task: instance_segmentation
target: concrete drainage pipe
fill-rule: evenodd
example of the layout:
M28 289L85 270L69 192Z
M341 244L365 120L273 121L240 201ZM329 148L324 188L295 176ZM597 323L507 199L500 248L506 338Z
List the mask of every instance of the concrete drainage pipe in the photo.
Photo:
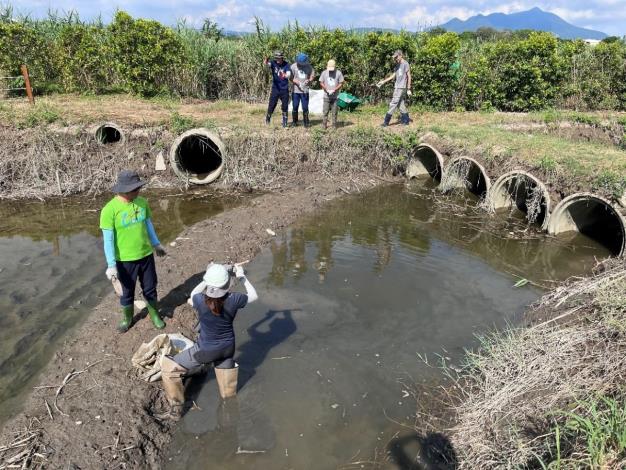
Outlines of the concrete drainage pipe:
M207 184L212 182L220 176L223 170L225 154L225 145L217 134L205 128L196 128L188 131L179 136L171 146L170 155L170 162L176 174L193 184Z
M440 187L443 192L448 192L454 189L465 188L474 194L480 197L485 197L491 185L490 179L485 169L475 159L468 157L459 157L452 160L447 166L444 171Z
M536 223L546 228L551 205L550 195L544 183L528 172L521 170L514 170L500 176L491 187L487 196L487 202L489 209L493 211L504 208L509 209L515 207L526 214L527 220L531 223Z
M96 141L102 144L110 144L121 143L125 140L125 136L121 128L117 124L111 123L104 123L96 128L95 135Z
M624 254L626 239L626 221L617 209L606 199L589 193L578 193L563 199L555 208L548 221L547 228L549 233L555 235L566 232L575 231L582 233L594 239L609 249L613 255L620 256Z
M437 181L441 181L444 162L442 155L433 147L427 144L422 143L416 147L408 162L406 170L406 176L410 179L426 175L428 175Z

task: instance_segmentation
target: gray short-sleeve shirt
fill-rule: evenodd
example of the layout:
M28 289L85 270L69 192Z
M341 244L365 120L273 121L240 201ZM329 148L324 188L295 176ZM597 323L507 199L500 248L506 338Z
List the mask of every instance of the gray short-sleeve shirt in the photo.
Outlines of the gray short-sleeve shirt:
M340 70L336 69L336 70L332 72L325 70L321 73L319 81L320 83L324 84L325 88L330 92L334 92L341 82L343 84L344 78Z
M396 89L408 88L408 81L409 65L407 61L403 60L398 64L396 65L395 72L396 77L395 84Z
M297 80L303 82L309 78L314 72L313 67L309 64L299 65L295 62L291 67L292 74L292 78ZM299 86L294 83L293 92L303 94L309 93L310 84L306 84L301 83Z

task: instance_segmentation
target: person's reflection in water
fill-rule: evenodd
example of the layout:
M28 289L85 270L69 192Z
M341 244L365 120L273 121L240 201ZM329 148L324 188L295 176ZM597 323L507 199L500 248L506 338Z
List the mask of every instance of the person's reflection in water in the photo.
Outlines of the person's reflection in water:
M282 286L284 282L285 272L287 268L287 252L288 248L286 240L284 238L281 240L272 240L270 247L272 255L272 269L268 276L270 284L277 286Z
M305 253L306 243L304 232L302 229L293 229L291 234L290 247L290 260L289 264L296 278L299 279L307 271L307 266Z
M247 331L251 339L240 347L237 359L240 365L240 373L239 378L240 390L255 375L257 367L262 364L270 350L275 346L281 343L296 331L297 327L292 317L292 310L287 309L283 310L269 310L264 317L250 326ZM267 323L267 331L262 331L261 327L265 323Z
M389 264L391 260L393 244L390 227L382 227L379 233L376 248L377 258L374 267L374 272L378 273L382 273Z
M333 264L332 257L332 238L330 235L326 237L320 237L317 243L318 250L316 267L318 271L318 280L320 284L324 283L327 274Z

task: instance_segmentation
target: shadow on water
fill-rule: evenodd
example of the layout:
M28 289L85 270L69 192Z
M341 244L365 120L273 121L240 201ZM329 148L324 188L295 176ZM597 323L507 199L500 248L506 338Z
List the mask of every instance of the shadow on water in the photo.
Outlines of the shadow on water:
M299 309L286 309L282 310L268 310L263 318L251 325L247 330L250 340L243 344L239 349L239 353L235 358L240 365L239 380L239 390L241 390L245 385L256 373L256 368L260 366L265 360L270 350L284 341L295 332L297 328L292 316L292 312ZM267 323L267 331L263 331L261 326Z
M404 436L397 437L391 440L387 446L387 450L392 460L400 470L453 470L459 467L456 454L450 441L446 436L440 433L430 433L423 435L416 433L412 433Z
M239 389L236 401L221 403L212 371L198 379L200 387L195 407L185 417L170 446L165 469L212 468L223 470L250 468L341 468L347 462L384 454L386 468L413 469L457 469L456 453L446 435L421 431L399 434L395 422L414 422L416 404L409 398L407 376L420 386L437 386L444 380L435 369L422 366L416 355L446 354L448 362L457 363L466 349L476 344L476 334L511 322L542 293L533 286L514 288L518 275L531 280L557 279L586 271L605 250L580 236L571 241L548 239L513 214L509 218L493 217L477 209L475 198L441 196L434 187L388 186L332 202L278 236L249 265L251 279L261 298L237 318ZM201 279L199 273L164 297L165 310L185 301L184 295ZM429 398L419 397L431 406L440 406Z
M282 310L268 310L262 318L246 329L250 339L236 350L235 359L239 365L238 392L242 390L246 384L255 374L257 368L265 361L270 350L284 341L296 331L297 327L291 313L298 309L286 309ZM200 378L194 378L191 383L188 392L192 399L197 398L205 385L216 376L211 372ZM267 323L267 332L260 328Z

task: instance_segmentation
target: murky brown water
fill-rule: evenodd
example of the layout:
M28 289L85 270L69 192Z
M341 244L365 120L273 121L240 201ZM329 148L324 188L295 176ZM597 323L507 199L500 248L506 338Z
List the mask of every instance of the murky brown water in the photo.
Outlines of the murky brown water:
M237 351L240 373L238 397L225 405L219 400L213 373L196 381L195 399L197 406L182 419L166 458L166 468L241 469L256 468L293 469L368 468L387 459L389 443L419 442L427 433L421 434L416 402L430 398L421 394L423 384L435 385L444 382L439 369L425 365L421 357L436 365L442 358L453 364L460 362L465 348L476 346L476 334L516 322L526 307L540 296L543 290L530 283L520 288L513 287L521 277L540 285L589 271L596 258L608 257L608 251L582 235L556 239L529 230L515 213L509 219L493 217L474 209L472 199L441 197L431 186L389 186L330 203L327 207L291 228L285 236L279 237L249 265L249 276L260 294L260 301L247 307L236 320ZM417 433L402 426L417 427Z
M0 202L0 425L19 410L23 396L36 381L37 376L68 332L78 324L111 288L104 275L105 265L99 228L99 211L110 196L94 198L79 197L47 202ZM155 226L162 242L170 242L185 227L219 213L239 202L209 193L196 193L153 192L147 191L146 195L152 207Z

